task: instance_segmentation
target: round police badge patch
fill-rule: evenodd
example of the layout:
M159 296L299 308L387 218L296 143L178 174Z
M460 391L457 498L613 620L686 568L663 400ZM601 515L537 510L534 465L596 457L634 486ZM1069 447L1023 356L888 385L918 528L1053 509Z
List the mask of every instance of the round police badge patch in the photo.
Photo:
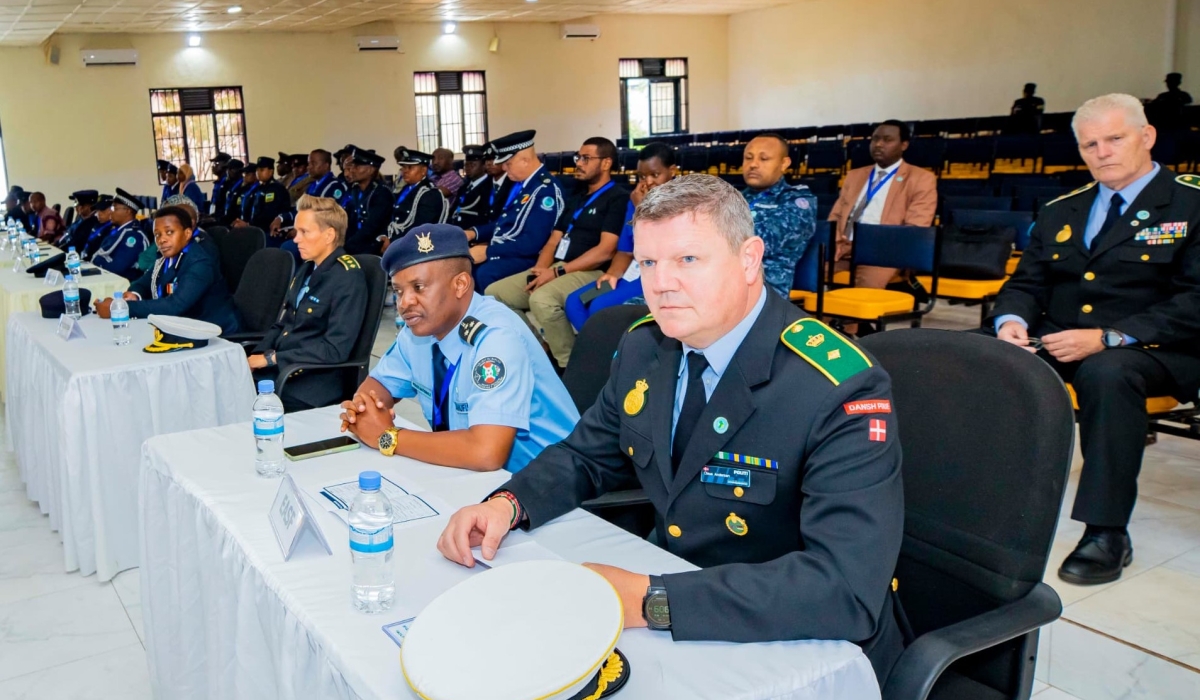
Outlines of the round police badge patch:
M544 210L549 211L553 209L555 204L555 201L553 197L547 196L542 201L541 205Z
M477 388L483 390L491 390L499 387L506 378L506 370L501 360L495 357L485 357L476 362L472 371L472 381Z
M810 205L807 199L801 197L796 199L795 203L800 209L805 210L809 209Z
M136 243L136 238L132 236L130 236L126 241L125 243L127 247L134 247Z

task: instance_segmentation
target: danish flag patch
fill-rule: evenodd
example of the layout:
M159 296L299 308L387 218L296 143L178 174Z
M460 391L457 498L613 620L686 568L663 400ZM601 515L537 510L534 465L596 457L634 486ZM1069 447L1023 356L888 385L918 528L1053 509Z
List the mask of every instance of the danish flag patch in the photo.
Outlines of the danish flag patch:
M871 419L869 427L869 440L877 442L886 442L887 430L885 421L881 419Z

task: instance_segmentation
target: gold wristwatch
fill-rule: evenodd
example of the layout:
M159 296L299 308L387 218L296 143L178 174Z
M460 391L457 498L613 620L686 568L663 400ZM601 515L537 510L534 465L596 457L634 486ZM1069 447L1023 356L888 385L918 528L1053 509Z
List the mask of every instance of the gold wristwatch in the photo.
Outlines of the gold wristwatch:
M397 438L400 428L392 427L385 430L380 436L378 440L378 449L381 454L388 457L393 456L397 446Z

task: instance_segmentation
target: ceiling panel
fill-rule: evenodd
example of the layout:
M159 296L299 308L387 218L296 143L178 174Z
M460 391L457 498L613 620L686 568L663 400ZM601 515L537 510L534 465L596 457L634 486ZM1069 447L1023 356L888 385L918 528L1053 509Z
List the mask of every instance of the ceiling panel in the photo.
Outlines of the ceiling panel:
M783 4L792 0L543 0L410 0L406 2L376 2L369 0L241 0L242 13L230 15L226 12L231 3L205 0L0 0L0 45L36 45L56 32L87 33L125 32L152 29L158 31L318 31L355 26L376 20L433 21L452 19L465 22L482 21L564 22L598 14L727 14Z

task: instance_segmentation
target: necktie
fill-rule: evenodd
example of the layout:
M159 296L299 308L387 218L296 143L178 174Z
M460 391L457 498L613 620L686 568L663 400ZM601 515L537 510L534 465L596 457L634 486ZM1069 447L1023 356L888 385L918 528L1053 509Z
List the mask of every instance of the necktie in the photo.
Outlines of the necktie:
M434 400L434 424L432 428L435 432L448 430L448 398L449 392L448 387L443 394L443 385L445 381L446 369L446 359L439 346L436 342L432 347L433 382Z
M695 427L707 403L707 397L702 376L709 365L705 356L697 352L690 352L687 357L688 369L688 377L683 404L676 425L671 454L672 473L677 472L683 455L690 440Z
M1110 201L1109 209L1105 219L1098 233L1092 240L1089 248L1094 246L1096 241L1108 231L1115 223L1121 214L1121 206L1125 203L1120 193L1114 193Z

